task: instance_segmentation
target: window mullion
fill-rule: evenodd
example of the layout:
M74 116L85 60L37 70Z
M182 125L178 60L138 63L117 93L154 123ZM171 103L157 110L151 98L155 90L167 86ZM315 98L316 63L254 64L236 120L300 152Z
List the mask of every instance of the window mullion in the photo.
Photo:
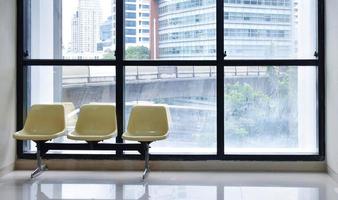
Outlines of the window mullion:
M224 59L224 7L224 0L219 0L217 1L216 2L216 16L217 14L216 23L216 30L217 36L216 34L217 52L217 113L217 153L218 157L222 157L224 154L224 69L223 65Z
M123 1L116 1L116 52L115 50L116 63L116 106L118 134L116 140L117 143L122 143L123 141L121 136L122 136L124 129L124 70L123 61L124 57L123 53L124 53L123 49L124 45L124 30L123 26L124 14L124 5ZM120 155L124 152L120 150L119 149L115 154Z

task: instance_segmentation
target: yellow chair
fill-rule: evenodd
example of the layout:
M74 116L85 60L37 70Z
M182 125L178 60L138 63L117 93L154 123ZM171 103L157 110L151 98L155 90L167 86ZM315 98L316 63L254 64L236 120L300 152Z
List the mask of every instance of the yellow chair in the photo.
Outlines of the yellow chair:
M145 167L142 179L146 177L149 171L149 144L152 142L165 139L168 135L170 114L168 108L164 105L136 105L132 108L129 120L127 130L121 137L126 140L137 141L144 145L145 149Z
M117 124L116 121L116 110L114 105L110 104L85 104L80 109L79 116L75 128L75 130L67 135L68 139L85 141L91 144L97 143L104 140L109 139L116 135Z
M30 110L27 117L24 127L21 131L14 133L13 137L18 140L31 140L37 143L37 154L36 152L37 159L37 167L35 171L31 175L31 179L38 175L43 171L47 170L46 164L43 164L41 154L44 154L46 152L42 152L42 146L46 141L54 139L63 135L65 131L65 115L64 106L60 104L39 104L37 105L33 105Z

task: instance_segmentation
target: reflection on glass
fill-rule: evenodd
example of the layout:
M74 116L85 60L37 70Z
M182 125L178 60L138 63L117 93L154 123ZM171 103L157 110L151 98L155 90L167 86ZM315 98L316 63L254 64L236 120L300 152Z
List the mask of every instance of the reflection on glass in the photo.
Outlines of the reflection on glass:
M127 66L126 69L125 97L126 101L126 120L128 120L129 114L132 105L146 103L167 104L169 108L171 116L171 126L169 132L169 136L166 140L154 142L150 151L154 153L177 154L208 154L216 152L216 71L215 67L201 66L163 66L159 67L153 66L149 67L145 66L140 67L136 66Z
M95 102L110 103L115 103L115 66L33 66L29 66L29 87L28 94L29 105L45 103L63 103L65 106L65 111L67 115L67 123L68 131L70 131L74 128L79 110L82 105ZM65 136L52 141L55 142L77 142L72 140L68 140ZM30 150L35 150L35 144L31 143ZM116 139L105 140L105 142L112 142ZM79 151L75 153L89 153L87 152Z
M225 153L264 154L295 154L299 153L308 154L314 154L318 153L317 142L317 118L317 94L316 67L272 67L225 67L224 90L224 107L225 111L224 115L225 139Z

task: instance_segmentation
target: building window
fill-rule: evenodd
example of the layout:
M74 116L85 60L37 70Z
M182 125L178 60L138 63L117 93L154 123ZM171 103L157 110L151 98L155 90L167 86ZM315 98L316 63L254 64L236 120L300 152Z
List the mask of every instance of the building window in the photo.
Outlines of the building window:
M171 112L172 120L169 139L152 144L151 152L155 158L190 159L275 160L322 160L324 155L323 134L324 121L323 62L323 26L321 22L324 14L320 9L322 0L224 0L223 6L217 0L127 0L123 1L109 0L85 0L73 1L51 0L21 0L18 6L24 11L17 16L25 22L18 27L19 45L26 54L18 57L18 76L23 77L22 82L18 84L18 92L23 98L19 98L18 127L22 127L27 113L31 105L39 103L65 103L69 112L76 111L84 104L96 102L103 103L115 103L118 109L119 128L117 139L102 142L111 145L118 143L130 144L120 138L127 124L131 106L137 104L166 104ZM138 152L120 150L116 151L71 151L61 150L47 152L47 157L52 154L66 155L76 158L81 154L106 157L123 155L129 158L141 157ZM19 156L23 157L35 151L34 145L28 142L23 144ZM58 144L62 143L70 149L77 145L64 137L50 142ZM76 117L67 119L68 131L73 130Z

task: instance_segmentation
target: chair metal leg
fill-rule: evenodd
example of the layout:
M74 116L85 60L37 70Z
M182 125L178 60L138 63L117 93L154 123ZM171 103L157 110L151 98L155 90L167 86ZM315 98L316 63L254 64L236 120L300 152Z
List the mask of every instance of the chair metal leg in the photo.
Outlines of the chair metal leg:
M144 170L143 174L142 179L145 179L147 177L149 170L150 172L149 165L149 143L145 142L147 143L144 143L145 149L145 163Z
M47 170L47 167L43 162L41 155L41 146L42 144L38 142L37 141L37 146L36 144L37 150L37 154L36 152L37 160L37 167L31 175L31 178L34 178L40 175L42 172Z

